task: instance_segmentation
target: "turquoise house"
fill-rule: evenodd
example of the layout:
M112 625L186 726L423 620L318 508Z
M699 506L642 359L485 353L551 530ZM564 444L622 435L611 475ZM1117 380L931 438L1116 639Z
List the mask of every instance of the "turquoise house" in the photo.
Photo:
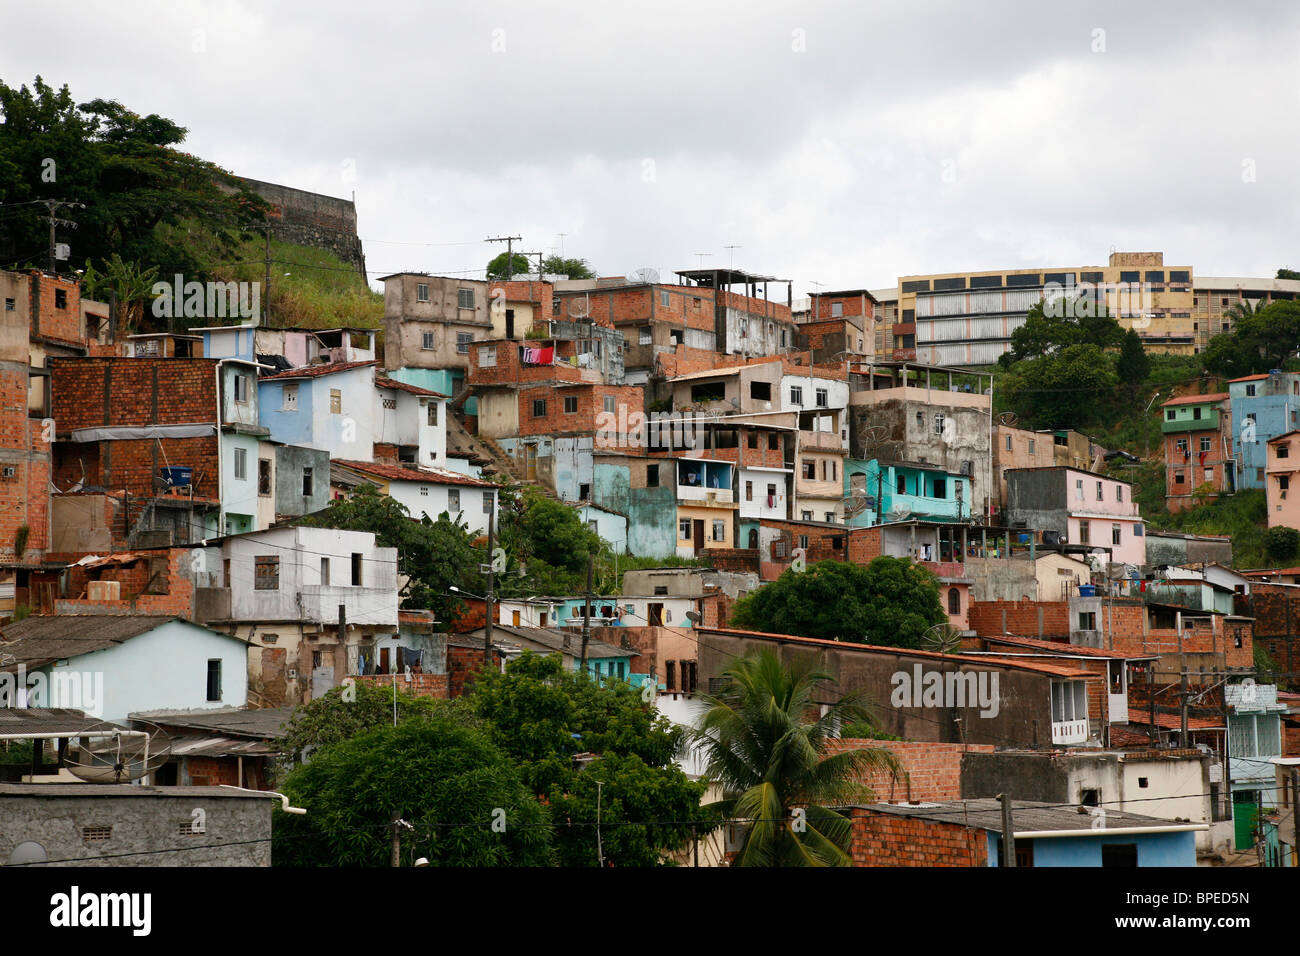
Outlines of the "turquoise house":
M920 517L932 520L960 522L971 519L972 486L970 477L935 464L879 459L864 460L847 459L844 471L846 497L864 498L867 505L845 520L850 526L867 527L903 518Z

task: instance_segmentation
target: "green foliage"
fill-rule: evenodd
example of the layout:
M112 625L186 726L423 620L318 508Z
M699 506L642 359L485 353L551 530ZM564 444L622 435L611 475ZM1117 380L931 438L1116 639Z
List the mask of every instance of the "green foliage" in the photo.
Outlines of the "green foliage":
M1023 421L1041 429L1085 428L1097 413L1099 396L1112 396L1116 385L1115 357L1094 344L1074 344L1038 358L1021 361L998 378L996 391L1000 389L1007 407Z
M1282 300L1252 311L1248 308L1242 309L1230 332L1213 337L1202 355L1205 368L1211 372L1229 378L1261 373L1286 366L1287 361L1295 356L1300 339L1300 301Z
M948 619L941 606L937 579L927 569L904 558L881 556L864 566L831 560L816 563L803 572L787 570L781 577L739 601L734 607L728 626L817 638L912 648L920 647L920 638L927 628Z
M604 844L606 860L616 865L654 865L667 852L680 848L692 833L688 821L698 821L701 834L712 828L716 819L699 808L705 785L690 780L672 761L683 741L683 731L663 717L626 682L611 679L601 683L583 673L564 670L559 655L524 654L507 665L506 673L488 672L474 684L469 698L476 714L487 724L497 745L519 763L524 784L553 807L557 852L563 865L595 865L596 781L601 781L601 821L611 825ZM573 767L573 755L582 752L600 754L600 758L580 772Z
M1296 558L1300 551L1300 530L1284 526L1276 526L1267 529L1264 535L1264 543L1267 554L1271 561L1278 562L1289 562Z
M31 609L30 605L24 604L16 604L12 618L13 622L22 621L31 615Z
M841 736L846 739L873 739L895 741L900 741L904 739L900 736L889 733L880 729L872 721L856 721L845 725L842 729Z
M505 251L490 260L486 267L486 279L491 280L503 280L507 278L507 262L511 262L511 276L520 276L528 274L530 270L529 260L521 254L514 254L510 257Z
M1284 267L1277 270L1276 278L1281 279L1296 280L1300 280L1300 271L1290 269Z
M1094 345L1102 349L1121 346L1125 332L1108 313L1104 304L1097 304L1081 299L1063 299L1050 302L1042 300L1029 309L1025 323L1012 333L1011 352L1005 356L1004 368L1014 361L1043 356L1075 345Z
M464 606L461 600L448 593L450 586L462 584L469 569L476 569L483 555L472 546L472 537L462 521L455 523L444 512L437 521L412 519L404 505L366 484L349 498L332 500L326 509L300 519L299 523L308 526L375 532L377 546L398 548L398 572L410 578L401 594L404 606L432 609L437 620L451 620Z
M401 830L404 865L423 855L435 866L543 866L552 863L553 856L546 812L521 783L517 767L480 729L441 714L409 719L395 727L384 725L321 749L287 778L282 789L294 803L309 810L305 817L277 813L273 830L273 853L277 866L384 866L389 864L392 814L397 812L414 830ZM504 809L505 832L493 831L494 810Z
M1233 566L1237 568L1258 568L1269 564L1265 543L1265 529L1267 521L1267 506L1264 492L1260 490L1242 490L1233 495L1219 495L1199 507L1171 514L1163 509L1149 511L1142 505L1142 514L1152 529L1231 537L1233 544ZM1163 495L1163 468L1158 488Z
M1253 644L1253 666L1257 672L1257 680L1261 683L1274 683L1282 677L1282 668L1274 661L1261 641L1256 640Z
M158 274L157 267L144 268L138 263L125 262L115 251L97 270L93 262L88 262L83 277L86 294L94 300L115 303L119 336L144 327L146 311L145 306L152 298L152 290Z
M367 681L356 681L353 685L335 687L322 696L296 708L286 728L283 751L296 759L314 749L333 745L378 727L392 726L394 718L394 697L391 685L379 686ZM399 679L395 705L399 722L415 717L426 717L438 713L468 713L469 709L458 701L448 702L412 695L405 690L405 685Z
M854 802L870 802L875 796L861 781L864 772L883 769L898 775L903 773L895 757L885 749L857 749L827 757L826 745L837 726L871 719L862 699L851 695L836 702L816 721L808 717L817 710L813 691L833 678L799 663L787 668L771 650L763 650L756 656L735 660L723 674L724 686L717 694L703 698L709 707L692 736L707 764L706 776L721 783L725 797L715 808L732 818L749 821L744 842L735 863L741 866L810 866L849 865L850 822L831 807ZM796 807L804 812L804 824L796 826Z
M517 570L520 561L524 562L527 572L523 577L513 573L500 577L499 595L508 597L523 594L564 594L586 591L587 556L601 553L602 541L580 518L578 510L543 494L533 487L526 487L521 495L502 496L498 526L500 545L508 554L512 572Z
M0 743L0 765L14 765L30 767L32 762L33 752L33 743L29 740L8 740Z
M1116 364L1116 371L1119 381L1129 386L1138 386L1147 380L1151 369L1151 364L1137 332L1130 328L1124 335L1119 357Z
M188 279L208 279L207 269L182 246L159 237L158 227L191 218L201 221L228 252L252 223L265 219L270 207L224 169L177 149L188 131L172 121L155 114L140 116L116 101L97 99L77 106L66 86L56 91L38 76L30 89L24 85L16 89L0 82L0 109L6 120L0 127L0 204L26 203L39 198L80 202L85 208L65 209L62 215L79 223L70 240L72 254L67 269L83 268L91 261L107 261L116 252L124 262L154 264L163 276L181 272ZM15 206L0 223L0 265L45 262L49 228L40 217L46 211L43 205ZM47 158L54 160L54 182L47 180Z
M596 274L585 259L554 255L543 258L542 269L544 274L553 275L567 275L570 280L598 278Z

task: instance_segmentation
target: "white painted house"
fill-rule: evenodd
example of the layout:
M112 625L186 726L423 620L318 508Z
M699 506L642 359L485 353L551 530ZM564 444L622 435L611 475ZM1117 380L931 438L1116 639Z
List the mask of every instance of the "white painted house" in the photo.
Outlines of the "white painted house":
M407 508L412 518L419 519L426 516L435 521L444 511L453 520L462 519L470 531L477 534L486 534L490 515L497 503L497 487L494 483L445 469L429 469L362 461L336 460L332 462L331 479L335 484L366 482L374 485Z
M260 423L269 430L271 439L290 445L300 445L328 451L332 458L372 461L376 431L375 416L377 404L374 361L313 365L263 377L258 382Z
M740 519L768 518L785 519L789 517L789 492L793 469L741 465L739 469L739 515Z
M376 403L373 441L378 444L397 446L399 462L420 467L448 468L446 433L446 405L448 397L441 393L382 377L376 379Z
M174 617L134 615L57 615L32 617L4 626L5 679L21 678L20 700L3 702L9 706L72 708L111 722L125 724L129 713L150 710L244 707L247 702L247 642Z

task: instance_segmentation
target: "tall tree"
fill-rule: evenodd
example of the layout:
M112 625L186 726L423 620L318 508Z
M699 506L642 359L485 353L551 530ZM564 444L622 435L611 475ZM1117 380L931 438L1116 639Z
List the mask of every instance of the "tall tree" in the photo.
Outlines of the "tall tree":
M715 694L703 698L708 707L692 737L707 765L706 776L722 785L724 798L718 808L730 818L747 821L745 840L735 860L739 866L825 866L850 865L851 822L833 807L855 802L870 802L875 796L861 778L867 771L884 770L900 776L903 772L896 758L884 748L858 749L827 755L827 744L842 724L870 720L870 713L860 698L850 695L829 706L818 720L808 718L817 709L812 692L832 677L799 664L788 668L768 649L755 656L736 660L722 675L725 685Z
M1008 367L1010 362L1046 355L1075 345L1093 345L1103 349L1121 346L1125 332L1109 313L1104 303L1085 298L1059 298L1038 302L1029 309L1025 322L1012 333L1011 352L1004 355L1003 368Z
M503 280L507 278L507 261L511 264L510 273L511 277L522 277L530 272L530 264L528 258L518 253L510 255L504 252L490 260L486 267L486 280Z
M1098 397L1112 395L1117 379L1114 355L1093 344L1077 344L1038 358L1019 362L998 378L1001 392L1009 407L1020 419L1040 429L1083 428L1108 412L1108 406L1099 403Z
M948 620L940 602L937 578L927 569L904 558L881 556L864 566L833 560L820 561L803 572L787 570L781 577L739 601L733 608L729 626L824 639L903 647L919 647L921 637L930 626Z
M1275 301L1248 313L1243 309L1230 331L1213 337L1203 355L1205 366L1210 372L1230 378L1266 372L1274 368L1283 368L1287 361L1295 357L1300 346L1300 302L1292 300Z
M1150 373L1150 360L1146 353L1138 333L1133 329L1129 329L1125 334L1119 357L1116 364L1116 373L1120 382L1135 389L1143 383Z
M557 275L564 275L571 279L593 279L598 277L585 259L552 255L543 259L542 268L544 274Z

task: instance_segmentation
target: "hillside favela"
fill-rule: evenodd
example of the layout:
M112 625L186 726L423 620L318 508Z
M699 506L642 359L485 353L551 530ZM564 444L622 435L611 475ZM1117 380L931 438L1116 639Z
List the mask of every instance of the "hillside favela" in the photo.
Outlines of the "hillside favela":
M188 150L197 115L173 117L50 74L0 83L0 866L158 867L1297 867L1295 797L1300 776L1300 270L1295 247L1255 250L1272 265L1249 274L1199 254L1183 228L1137 247L1071 242L1075 258L937 254L902 239L892 256L807 278L804 231L775 244L682 234L662 265L659 246L612 252L523 196L450 228L429 217L416 244L376 239L351 186L253 178Z

